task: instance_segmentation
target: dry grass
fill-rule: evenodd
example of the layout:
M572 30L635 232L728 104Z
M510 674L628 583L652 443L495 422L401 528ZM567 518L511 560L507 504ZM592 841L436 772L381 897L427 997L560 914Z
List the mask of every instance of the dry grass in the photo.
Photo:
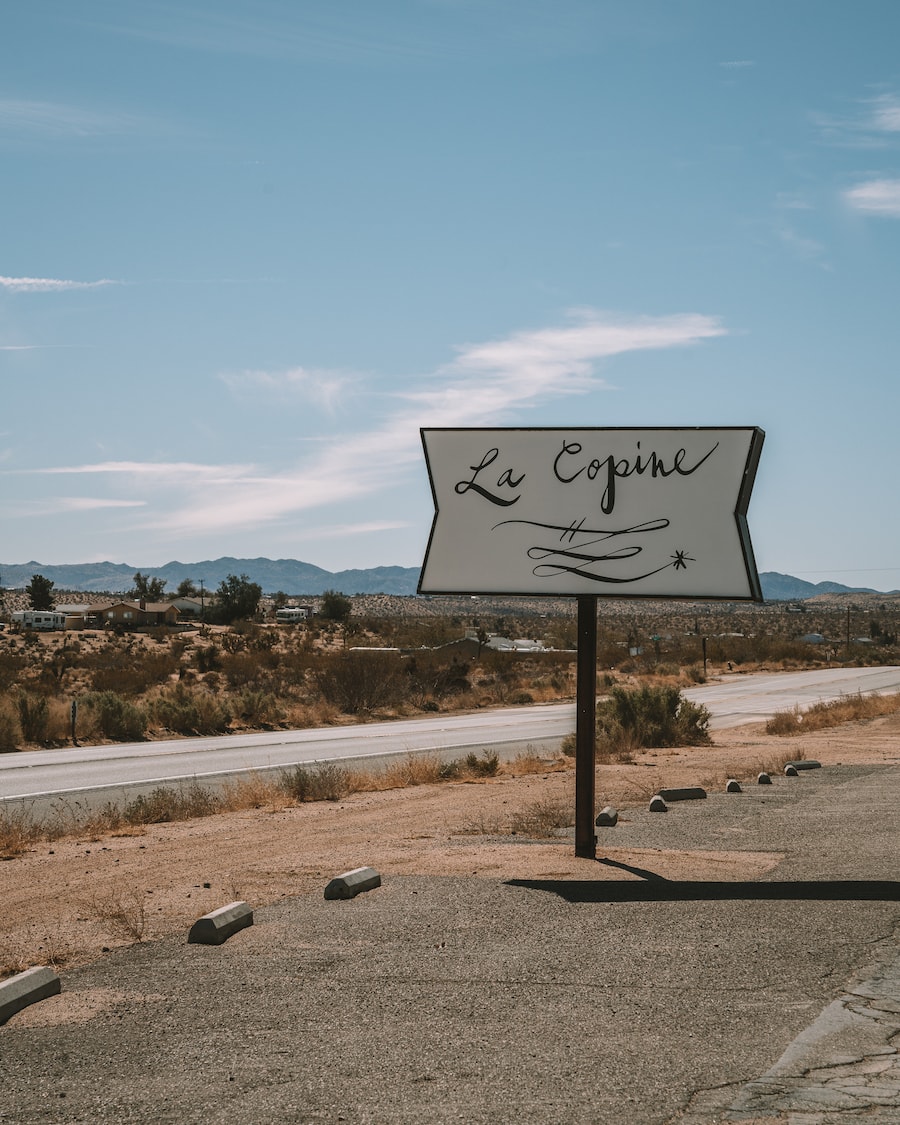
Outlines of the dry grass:
M489 817L482 814L455 830L461 835L509 836L514 835L534 839L548 839L556 836L558 830L570 827L573 823L573 801L571 795L565 796L547 796L525 803L520 809L511 811L500 816Z
M97 895L84 905L84 910L108 926L113 935L124 940L137 943L143 941L147 926L147 916L145 896L137 887L118 887L101 895Z
M24 853L35 842L45 837L43 822L35 820L30 809L24 806L15 807L0 805L0 860L12 859Z
M292 803L287 793L273 780L258 773L254 772L227 782L220 794L222 811L237 811L262 808L275 812L283 810Z
M519 811L513 814L510 820L510 830L512 834L538 839L550 838L556 835L558 830L570 827L573 823L573 801L560 798L547 797L530 802Z
M76 952L67 942L60 940L54 932L46 930L36 932L27 944L7 938L0 938L0 979L23 972L30 968L40 965L46 965L58 970L76 958Z
M843 696L836 700L818 702L804 710L797 708L776 713L766 724L766 732L771 735L788 736L831 728L848 722L869 720L900 711L900 692L886 695L879 694Z

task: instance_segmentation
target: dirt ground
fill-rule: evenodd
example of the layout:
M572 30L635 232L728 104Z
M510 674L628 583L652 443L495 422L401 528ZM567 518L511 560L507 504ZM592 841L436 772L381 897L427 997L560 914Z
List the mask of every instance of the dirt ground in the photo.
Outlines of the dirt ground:
M532 840L508 832L513 817L539 819L543 809L574 806L574 770L548 772L356 794L337 802L236 812L182 823L153 826L100 838L80 837L35 844L31 850L0 865L0 976L48 962L58 968L89 962L122 945L185 932L200 915L239 898L257 907L297 894L319 894L333 875L366 864L385 874L464 875L495 878L584 877L589 861L574 857L572 838ZM900 713L883 718L790 738L767 736L761 724L715 732L713 747L646 752L630 764L602 765L597 768L597 808L609 804L621 810L643 805L662 786L699 785L721 792L728 777L752 781L761 769L780 772L783 761L802 757L819 759L823 765L900 762ZM737 852L636 851L613 847L614 836L602 839L603 856L637 867L649 867L668 878L739 880L758 877L777 864L779 856ZM621 869L590 864L591 878L623 877Z

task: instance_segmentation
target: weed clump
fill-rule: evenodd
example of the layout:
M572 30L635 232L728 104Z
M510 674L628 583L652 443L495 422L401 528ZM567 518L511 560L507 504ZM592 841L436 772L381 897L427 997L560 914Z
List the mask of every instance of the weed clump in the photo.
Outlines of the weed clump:
M465 768L469 773L479 777L495 776L499 768L499 757L496 752L484 749L480 757L473 752L467 754L465 760Z
M292 798L300 802L325 800L332 801L341 800L350 793L350 773L343 767L332 763L325 762L312 767L297 765L291 770L282 771L279 786Z

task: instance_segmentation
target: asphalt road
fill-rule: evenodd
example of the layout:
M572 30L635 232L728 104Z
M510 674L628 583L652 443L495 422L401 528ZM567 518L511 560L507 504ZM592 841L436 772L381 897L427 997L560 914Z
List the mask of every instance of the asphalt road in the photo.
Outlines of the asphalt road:
M300 763L373 760L417 752L439 751L451 757L489 747L510 755L529 746L555 750L564 736L575 729L574 704L545 704L467 714L348 726L49 750L0 755L0 800L30 800L76 794L86 800L123 790L133 793L142 788L197 778L210 782L250 770L267 771ZM763 720L777 711L857 692L900 691L900 667L831 669L783 674L735 675L721 682L685 690L685 696L710 708L713 729Z
M255 912L254 924L218 948L186 944L185 937L143 943L61 976L78 1015L63 1021L38 1018L49 1000L0 1027L0 1121L16 1125L77 1123L287 1122L576 1123L599 1125L708 1125L737 1122L897 1125L900 1120L900 957L896 843L900 829L900 766L831 767L734 795L675 805L663 816L635 809L613 829L603 830L599 861L585 860L581 879L518 879L513 866L500 878L397 877L384 870L382 887L349 902L327 901L320 895L290 897ZM653 872L655 850L768 852L779 862L761 881L672 882Z

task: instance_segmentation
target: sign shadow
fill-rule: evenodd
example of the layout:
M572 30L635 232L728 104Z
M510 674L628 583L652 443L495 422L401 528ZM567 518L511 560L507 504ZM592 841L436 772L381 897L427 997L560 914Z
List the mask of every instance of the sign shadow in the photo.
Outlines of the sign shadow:
M553 894L570 903L598 903L709 901L875 901L900 902L900 881L865 879L785 880L769 882L708 880L670 880L654 872L609 859L597 859L598 863L621 870L635 877L619 879L579 879L539 878L506 880L505 885L537 890Z

